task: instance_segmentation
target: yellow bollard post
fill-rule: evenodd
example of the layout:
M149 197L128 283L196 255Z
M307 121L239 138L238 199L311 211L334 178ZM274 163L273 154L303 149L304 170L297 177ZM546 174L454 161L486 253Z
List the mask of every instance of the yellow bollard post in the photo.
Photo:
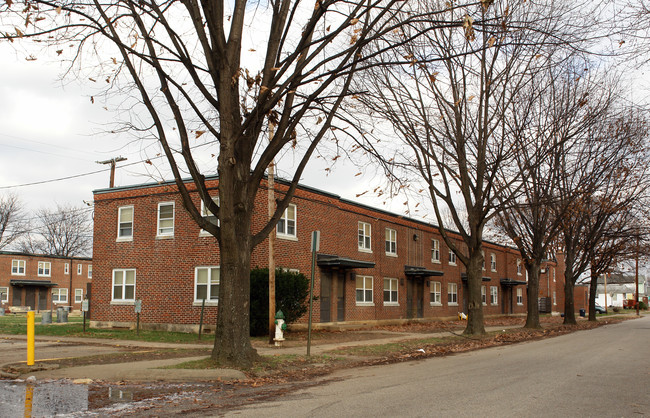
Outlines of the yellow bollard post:
M27 366L33 366L35 363L35 315L34 311L29 311L27 314Z

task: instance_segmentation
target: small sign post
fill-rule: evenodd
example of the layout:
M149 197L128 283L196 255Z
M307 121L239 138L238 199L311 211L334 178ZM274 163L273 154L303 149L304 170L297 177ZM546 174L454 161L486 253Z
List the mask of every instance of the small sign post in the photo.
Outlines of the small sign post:
M311 265L311 278L310 283L309 306L308 329L307 356L310 356L311 338L312 319L313 297L313 293L315 273L315 266L316 252L319 251L320 237L320 231L313 231L311 237L311 250L312 254Z
M86 330L86 313L88 312L89 306L89 302L87 298L82 301L83 325L83 331L85 334Z
M140 315L142 307L142 300L136 300L134 306L137 319L136 328L136 334L139 335L140 323Z

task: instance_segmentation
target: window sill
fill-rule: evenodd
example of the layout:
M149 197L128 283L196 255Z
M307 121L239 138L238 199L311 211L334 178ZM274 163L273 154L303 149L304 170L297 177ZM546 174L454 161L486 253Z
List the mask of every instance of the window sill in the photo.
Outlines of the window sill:
M117 239L116 237L116 242L129 242L133 241L133 237L118 237Z
M358 248L359 253L360 252L367 253L372 253L372 250L370 249L362 248Z
M494 304L495 303L491 303L491 306L498 306L498 303Z
M491 272L495 273L498 271L495 269L491 269Z
M440 303L434 302L430 302L430 306L435 307L441 307L444 306Z
M396 258L398 257L397 253L386 253L386 256L390 257L394 257Z
M451 266L457 266L457 263L455 263L449 262L448 265Z
M213 237L213 235L206 231L202 230L201 231L200 233L199 231L199 237Z
M68 302L66 301L61 301L59 302L53 302L54 305L62 305L67 306Z
M517 303L517 306L523 306L523 303Z
M279 239L298 242L298 240L297 236L291 235L281 234L277 234L276 232L276 237Z
M375 306L374 302L356 302L356 306L361 307L373 307Z
M398 307L400 306L398 302L384 302L383 305L387 307Z
M439 260L433 260L432 258L431 262L435 264L441 264L441 261Z
M51 277L51 275L49 274L38 274L37 277Z
M458 303L456 302L450 302L449 301L448 306L458 306Z
M487 303L483 302L482 301L482 306L487 306Z
M158 240L174 239L174 235L172 234L168 234L166 235L157 235L155 238Z
M14 276L25 276L25 273L13 273L12 271L11 275Z
M214 307L218 306L218 301L207 301L206 299L205 306L208 307ZM192 304L192 306L199 306L199 307L203 305L203 301L201 300L195 300Z
M111 300L110 305L117 306L134 306L135 304L135 300Z

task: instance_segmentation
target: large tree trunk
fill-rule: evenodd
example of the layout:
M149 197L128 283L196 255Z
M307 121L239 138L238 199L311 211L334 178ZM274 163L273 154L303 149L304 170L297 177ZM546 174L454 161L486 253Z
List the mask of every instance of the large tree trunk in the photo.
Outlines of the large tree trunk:
M597 294L597 285L598 275L593 273L591 275L589 295L589 314L588 321L597 321L596 313L595 308L595 302Z
M481 296L482 272L482 255L479 247L478 251L472 251L467 268L468 309L468 317L466 329L464 331L464 335L480 335L485 334L484 321Z
M538 296L539 290L540 267L540 263L535 260L531 262L530 266L526 266L528 272L527 303L527 313L526 322L523 328L536 329L541 328L539 316Z
M564 308L564 324L569 325L576 325L577 323L575 315L574 294L574 279L571 277L565 277L564 292L565 299Z

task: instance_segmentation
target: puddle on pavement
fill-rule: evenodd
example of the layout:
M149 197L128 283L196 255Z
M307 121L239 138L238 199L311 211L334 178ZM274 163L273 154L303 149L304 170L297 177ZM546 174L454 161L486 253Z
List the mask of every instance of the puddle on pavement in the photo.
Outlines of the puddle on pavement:
M168 396L183 394L187 395L197 390L204 389L209 385L199 384L139 385L111 385L99 383L77 384L65 380L47 381L29 383L21 380L5 381L0 380L0 415L7 418L67 416L102 415L109 415L123 409L127 404L150 400L161 400Z

